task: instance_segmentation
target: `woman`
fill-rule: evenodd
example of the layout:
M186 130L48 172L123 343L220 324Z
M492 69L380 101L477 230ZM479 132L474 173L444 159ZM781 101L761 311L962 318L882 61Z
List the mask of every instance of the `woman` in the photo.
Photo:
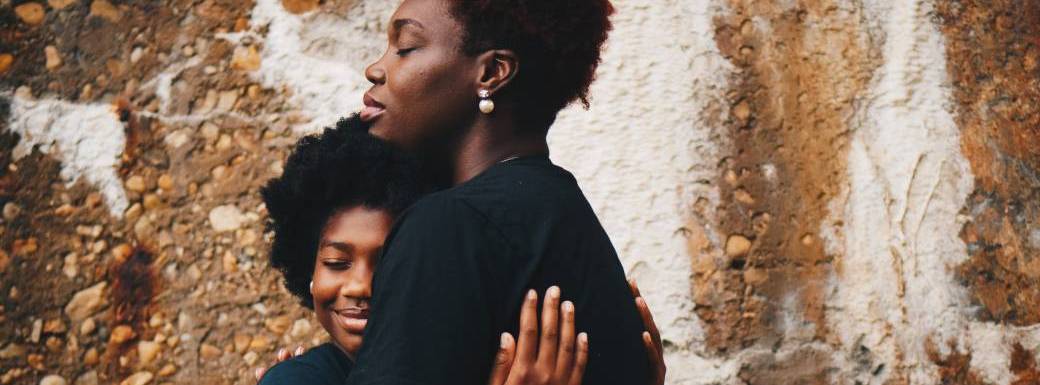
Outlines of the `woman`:
M361 118L372 125L372 133L422 158L423 165L453 187L427 195L400 216L391 232L374 277L370 321L349 385L365 385L394 383L479 385L491 361L499 331L517 331L517 308L529 287L540 291L557 284L578 309L577 327L596 338L585 375L587 384L641 384L655 370L645 363L644 342L636 335L644 329L615 250L572 175L549 160L546 135L558 112L572 101L585 103L614 9L607 0L403 0L389 22L387 52L365 72L373 87L365 94Z
M302 305L314 309L316 317L331 337L331 341L274 368L262 377L261 384L314 383L342 384L349 375L366 325L373 270L394 218L422 193L414 172L415 166L408 157L365 133L366 128L356 116L340 121L335 128L325 130L322 135L303 137L289 159L282 176L269 182L262 192L270 217L269 225L274 234L270 263L284 274L286 288L301 300ZM566 374L561 384L580 383L588 350L587 338L575 337L573 303L549 301L543 302L543 330L559 327L560 338L551 344L537 344L538 351L553 349L559 352L553 369ZM514 354L518 351L533 350L536 340L521 338L515 345L511 334L503 333L496 363L488 384L527 384L544 382L526 381L517 373L531 373L529 362ZM521 328L537 330L536 297L523 302L520 318ZM649 358L661 366L660 349L647 338ZM648 310L640 298L639 303L650 331L657 335ZM560 318L551 315L560 312Z

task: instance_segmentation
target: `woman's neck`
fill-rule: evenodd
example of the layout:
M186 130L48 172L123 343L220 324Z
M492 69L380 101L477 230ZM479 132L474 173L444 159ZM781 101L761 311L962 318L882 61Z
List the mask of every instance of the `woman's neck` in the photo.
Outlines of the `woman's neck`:
M459 185L471 179L501 161L515 157L543 154L547 155L549 151L543 130L518 130L514 124L502 124L503 119L493 122L489 119L478 123L462 137L452 162L452 185Z

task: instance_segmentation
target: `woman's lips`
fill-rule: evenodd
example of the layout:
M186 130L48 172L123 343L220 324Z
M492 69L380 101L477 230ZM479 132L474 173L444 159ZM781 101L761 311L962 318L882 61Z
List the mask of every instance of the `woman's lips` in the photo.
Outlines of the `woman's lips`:
M332 310L332 318L345 330L350 333L357 334L361 334L367 324L368 314L367 309L341 309L341 310Z
M365 122L371 122L377 118L385 112L385 106L366 93L363 98L363 102L365 107L361 110L360 115L361 120Z
M371 122L383 113L385 112L385 109L377 107L365 107L360 113L360 117L362 121L367 122Z

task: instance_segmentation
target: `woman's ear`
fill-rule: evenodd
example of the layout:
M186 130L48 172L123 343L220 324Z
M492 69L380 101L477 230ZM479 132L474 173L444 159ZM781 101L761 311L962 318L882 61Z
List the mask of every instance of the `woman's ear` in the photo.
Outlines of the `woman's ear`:
M516 76L519 70L519 61L517 55L511 50L489 50L479 55L478 58L480 65L480 76L477 83L479 89L485 89L489 91L493 94L509 84Z

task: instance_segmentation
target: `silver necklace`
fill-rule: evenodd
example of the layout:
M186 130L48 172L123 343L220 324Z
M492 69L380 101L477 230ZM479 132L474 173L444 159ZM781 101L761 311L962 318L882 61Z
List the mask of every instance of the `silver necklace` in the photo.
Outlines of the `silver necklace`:
M504 163L509 161L512 160L519 158L519 156L511 156L499 161L498 163Z

